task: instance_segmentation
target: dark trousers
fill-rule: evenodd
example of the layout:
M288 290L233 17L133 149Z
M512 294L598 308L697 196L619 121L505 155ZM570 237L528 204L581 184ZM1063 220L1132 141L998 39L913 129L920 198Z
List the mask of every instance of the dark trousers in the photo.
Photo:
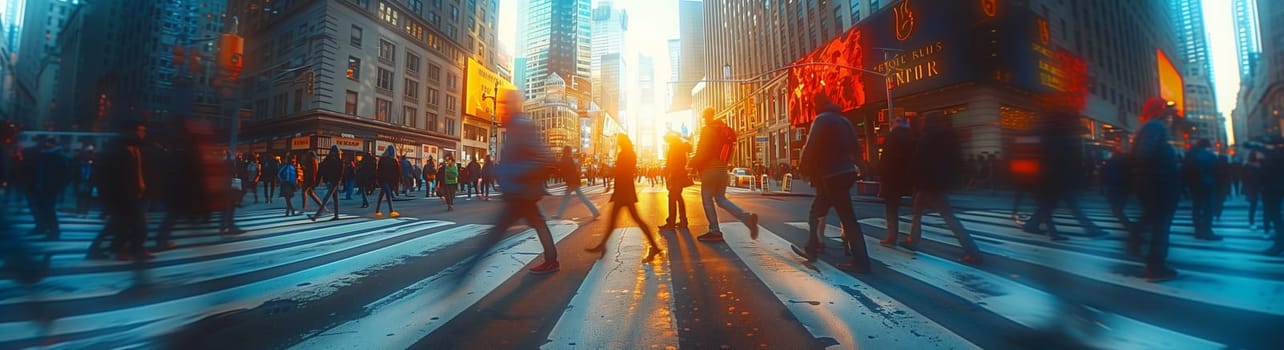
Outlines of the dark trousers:
M1191 207L1192 223L1194 227L1194 232L1196 236L1212 235L1212 221L1216 211L1215 196L1212 189L1204 186L1192 186L1191 191Z
M264 181L263 184L265 197L267 203L271 203L274 196L277 185L277 181Z
M33 193L28 197L33 218L35 222L35 231L32 233L42 233L51 239L57 239L60 234L57 218L56 205L56 193Z
M393 196L395 192L392 188L392 184L386 183L380 183L380 192L376 200L376 213L380 212L381 206L385 199L385 197L388 204L390 214L393 210L394 212L392 201Z
M979 249L967 230L962 225L955 215L953 210L945 193L932 191L918 190L914 196L913 215L911 225L910 242L917 245L921 240L921 232L922 216L925 210L932 209L938 212L948 227L955 235L967 255L980 255Z
M1112 214L1119 222L1129 234L1135 234L1137 229L1135 222L1131 221L1125 212L1128 198L1127 192L1120 190L1108 190L1107 195L1107 200Z
M1139 234L1131 235L1128 243L1130 252L1136 254L1141 247L1144 234L1149 236L1149 251L1146 257L1147 268L1158 268L1164 266L1168 252L1170 229L1177 207L1179 193L1175 189L1155 188L1148 188L1139 191L1138 196L1142 205L1143 213L1139 223Z
M322 202L319 208L314 215L314 217L320 217L325 210L325 206L332 203L334 218L338 218L339 212L339 200L338 196L339 188L340 187L338 181L327 184L328 189L322 198Z
M682 196L683 188L671 188L668 192L668 216L665 223L671 225L677 222L685 224L689 222L686 213L685 199Z
M506 231L520 220L523 220L534 229L543 247L545 261L558 261L558 255L554 240L543 216L537 204L539 199L504 199L505 205L494 226L486 232L483 245L479 251L483 253L488 251L504 238Z
M1068 191L1063 191L1059 192L1037 194L1036 197L1038 208L1024 228L1028 231L1036 231L1042 223L1047 225L1049 237L1059 236L1052 217L1053 212L1058 204L1064 204L1066 208L1070 211L1072 215L1088 235L1097 235L1101 234L1101 230L1085 215L1078 205L1073 193Z
M902 198L898 193L894 195L889 195L884 199L885 221L887 225L886 236L883 241L887 243L895 243L898 239L899 233L899 213L900 207L904 204Z
M1258 210L1258 204L1259 204L1261 195L1260 195L1259 191L1245 191L1246 199L1249 203L1248 216L1248 222L1249 226L1253 226L1255 223L1256 213Z
M1267 190L1262 192L1263 208L1263 220L1267 227L1271 227L1275 232L1275 240L1276 244L1284 245L1284 222L1282 222L1281 209L1281 202L1284 197L1284 191L1274 190Z
M126 200L114 204L108 220L104 227L104 231L108 231L109 235L113 236L112 249L119 253L127 252L141 255L145 253L145 244L147 233L142 200Z
M850 191L856 180L856 172L825 177L813 183L816 188L816 194L811 204L808 216L809 222L813 222L817 219L826 217L831 208L835 210L843 225L843 234L851 248L854 260L866 264L868 259L867 251L862 231L854 213ZM815 247L823 237L823 229L815 229L809 237L807 247Z

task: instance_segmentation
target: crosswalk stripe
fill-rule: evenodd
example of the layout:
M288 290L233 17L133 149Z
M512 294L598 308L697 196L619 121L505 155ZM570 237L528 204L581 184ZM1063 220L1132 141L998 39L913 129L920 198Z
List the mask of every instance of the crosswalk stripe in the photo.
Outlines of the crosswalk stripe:
M806 265L791 251L789 242L764 228L760 228L760 237L757 241L748 239L748 228L738 223L720 224L729 247L763 283L773 290L780 302L817 338L832 338L843 348L863 348L880 349L979 348L965 339L880 291L822 261ZM871 322L870 315L883 319Z
M1201 248L1234 250L1241 254L1251 254L1260 257L1259 251L1270 244L1259 236L1255 238L1244 238L1240 236L1225 236L1224 241L1204 241L1195 239L1192 235L1175 234L1170 236L1170 243L1177 245L1201 247ZM971 225L981 227L979 231L1018 237L1047 237L1042 234L1030 234L1025 232L1010 219L994 217L985 212L969 211L956 213L956 217L964 221L965 226ZM1063 234L1082 237L1086 234L1086 230L1074 220L1057 224L1057 231ZM1072 240L1071 243L1086 242L1098 243L1119 247L1121 243L1114 241L1090 240ZM1121 238L1127 234L1121 229L1104 229L1109 233L1114 233ZM939 215L931 214L932 218L939 218Z
M679 344L676 319L674 313L673 287L668 259L662 258L655 261L639 263L648 248L638 228L617 228L608 244L603 257L594 264L549 335L548 340L540 349L561 349L570 347L596 349L648 348L655 349L676 349Z
M451 283L438 283L449 278L460 278L460 268L467 263L462 262L365 306L368 315L304 337L303 341L291 348L297 349L404 349L431 333L491 292L510 277L517 273L538 256L543 249L531 228L502 240L496 247L480 256L472 275L465 277L456 287ZM571 221L551 221L549 227L555 241L560 241L579 227Z
M463 237L469 237L485 229L483 225L464 225L441 231L417 233L418 237L400 243L350 256L292 273L255 281L211 292L139 306L60 318L46 327L32 321L0 323L0 349L4 342L41 337L59 337L99 329L106 325L128 326L118 332L76 342L68 342L58 345L70 348L85 348L103 342L115 342L127 344L145 344L182 326L210 316L232 311L251 309L271 300L281 299L316 300L332 294L337 288L360 277L362 272L384 266L390 261L427 255Z
M383 233L393 233L401 229L428 229L454 224L442 221L404 222L370 221L351 228L321 228L291 235L277 236L256 241L244 241L198 250L181 250L165 256L167 260L186 259L188 263L150 268L147 272L150 287L161 288L187 285L245 274L310 259L324 253L348 249L391 237ZM135 271L127 270L54 276L47 278L32 288L31 292L0 296L0 305L39 301L59 301L90 298L119 294L132 286ZM20 289L14 280L0 281L0 289L9 288ZM296 244L311 238L313 232L322 239L302 244ZM226 254L235 254L211 259L203 257ZM259 250L249 254L236 254L252 250Z
M984 239L976 239L977 243L983 252L1068 273L1100 282L1190 301L1247 311L1267 313L1273 315L1284 315L1284 295L1275 291L1284 290L1284 281L1276 281L1221 274L1206 273L1197 271L1182 271L1177 279L1160 283L1149 283L1135 276L1124 275L1115 270L1119 265L1130 266L1139 269L1143 264L1129 260L1124 260L1067 250L1051 248L1009 240L993 243ZM923 239L957 247L958 243L949 230L925 224L923 228ZM881 218L865 218L860 223L886 230L885 220Z
M865 236L870 257L894 271L961 298L1023 326L1033 329L1048 329L1065 325L1058 323L1065 322L1084 335L1080 340L1095 348L1108 349L1221 349L1222 345L1112 313L1088 309L1077 310L1084 314L1090 314L1087 320L1071 316L1079 307L1046 292L979 269L920 252L915 260L881 247L876 238ZM826 233L832 235L842 234L841 227L826 224ZM789 225L805 230L808 223L794 222ZM837 238L830 238L835 242L842 242Z

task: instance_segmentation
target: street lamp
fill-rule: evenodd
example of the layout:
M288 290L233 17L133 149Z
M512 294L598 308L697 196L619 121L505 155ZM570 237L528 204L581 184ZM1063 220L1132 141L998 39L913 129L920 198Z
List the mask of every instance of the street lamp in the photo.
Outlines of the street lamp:
M483 101L489 99L492 103L492 107L490 119L490 128L489 149L488 153L492 158L492 160L499 160L496 153L497 149L497 140L499 124L497 120L497 115L498 111L497 106L498 88L498 84L496 84L493 89L493 94L487 95L484 90L481 97Z

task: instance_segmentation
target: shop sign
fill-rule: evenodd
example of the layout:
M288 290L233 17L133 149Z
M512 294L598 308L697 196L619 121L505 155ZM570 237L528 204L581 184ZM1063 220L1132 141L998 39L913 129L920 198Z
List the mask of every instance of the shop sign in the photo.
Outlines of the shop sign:
M311 136L302 136L290 139L290 150L302 150L311 148Z
M361 151L364 147L364 141L359 139L342 137L331 137L333 144L344 150Z

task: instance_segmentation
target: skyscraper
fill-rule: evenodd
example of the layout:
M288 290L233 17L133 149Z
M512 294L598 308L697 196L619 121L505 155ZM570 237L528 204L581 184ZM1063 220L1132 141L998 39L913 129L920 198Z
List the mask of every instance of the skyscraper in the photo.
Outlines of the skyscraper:
M519 54L526 58L524 82L526 98L532 101L545 93L544 86L550 74L556 74L566 81L568 88L575 90L584 89L580 85L590 77L591 51L590 30L591 0L528 0L524 9L518 13L534 14L518 32L526 33L524 51Z
M628 14L624 9L614 6L611 0L606 0L593 10L592 23L592 45L591 78L593 99L607 114L618 117L625 104L626 89L624 76L627 71L627 64L625 58L625 34L628 30Z
M1284 105L1280 102L1284 97L1284 92L1278 87L1284 74L1284 45L1275 39L1284 37L1284 4L1274 0L1257 0L1256 5L1256 21L1260 37L1260 57L1254 65L1253 79L1249 85L1242 86L1241 96L1239 108L1243 110L1242 132L1238 127L1235 136L1240 140L1258 140L1263 137L1271 135L1284 136Z
M1253 69L1257 64L1257 58L1260 54L1260 48L1259 27L1257 21L1257 15L1256 0L1233 0L1232 3L1236 40L1237 58L1239 66L1241 81L1251 80L1254 75Z
M666 96L667 110L671 111L675 110L677 93L676 85L672 83L680 81L682 56L681 47L681 40L677 38L667 40L667 46L669 57L669 63L670 75L666 84Z
M24 23L20 39L17 64L23 68L17 70L18 84L32 94L32 105L27 112L30 121L41 127L45 126L53 114L54 96L57 89L57 78L60 70L57 58L59 49L57 42L70 14L79 6L79 0L26 0Z
M1184 80L1185 102L1185 117L1190 123L1188 133L1191 140L1200 139L1209 139L1217 148L1226 145L1226 137L1222 119L1218 112L1213 91L1211 61L1208 53L1207 34L1205 30L1201 0L1169 0L1169 8L1173 26L1176 30L1178 49L1182 61L1180 68Z
M675 90L672 109L677 110L686 110L691 109L692 99L692 90L696 82L705 78L705 43L704 6L701 1L689 0L680 0L678 4L679 18L679 35L681 58L679 78L675 80L680 82L672 85Z

